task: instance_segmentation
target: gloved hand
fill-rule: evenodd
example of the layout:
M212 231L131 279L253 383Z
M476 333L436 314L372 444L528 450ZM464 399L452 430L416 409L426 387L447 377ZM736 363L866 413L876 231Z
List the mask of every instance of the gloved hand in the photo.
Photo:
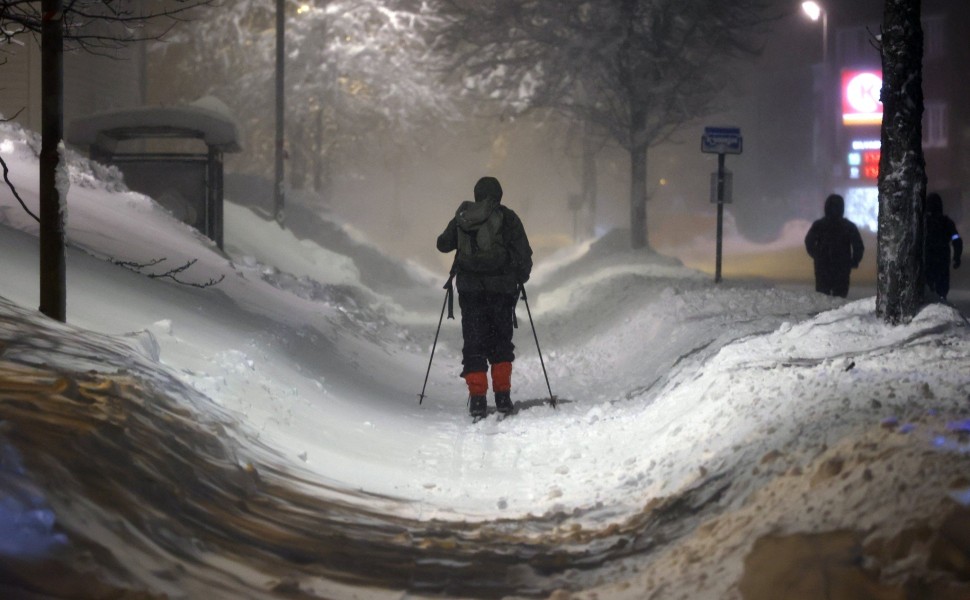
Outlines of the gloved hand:
M959 258L954 258L953 263L953 268L955 269L959 269L961 264L961 259Z

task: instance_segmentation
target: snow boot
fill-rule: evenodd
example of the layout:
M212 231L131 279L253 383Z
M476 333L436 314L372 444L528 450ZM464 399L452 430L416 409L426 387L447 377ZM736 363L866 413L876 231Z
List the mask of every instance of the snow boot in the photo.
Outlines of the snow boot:
M510 398L510 394L509 390L504 392L495 392L495 402L497 411L503 415L508 415L512 413L514 409L513 403Z
M476 420L486 417L487 411L487 403L486 394L488 390L488 379L486 371L470 372L464 375L468 389L470 398L469 405L469 410L472 417Z
M476 421L485 418L487 415L487 401L486 396L483 395L479 396L470 396L470 416Z
M498 411L504 415L512 414L513 410L513 405L510 398L512 362L502 362L493 364L491 368L491 372L493 388L495 392L495 402Z

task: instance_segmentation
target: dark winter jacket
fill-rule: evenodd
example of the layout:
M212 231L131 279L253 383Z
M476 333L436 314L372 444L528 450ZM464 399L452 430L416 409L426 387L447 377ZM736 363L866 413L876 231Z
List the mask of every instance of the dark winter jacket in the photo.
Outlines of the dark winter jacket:
M864 253L864 245L857 226L843 217L844 209L844 200L841 196L833 195L826 198L825 209L825 216L812 224L804 240L807 253L812 257L818 267L833 271L848 273L851 269L859 266Z
M499 293L516 294L520 283L526 283L531 275L532 263L532 250L520 219L513 210L499 204L497 209L502 211L502 222L500 233L502 244L508 252L509 259L505 265L491 272L483 273L464 272L456 265L457 276L456 285L458 293L480 291ZM437 248L440 252L447 253L458 249L457 216L450 220L444 231L437 237Z
M947 216L943 214L941 197L936 193L927 195L925 215L926 228L925 237L925 261L927 268L937 267L942 270L950 269L951 251L951 245L953 250L952 257L955 268L960 266L963 247L963 243L956 229L955 223Z

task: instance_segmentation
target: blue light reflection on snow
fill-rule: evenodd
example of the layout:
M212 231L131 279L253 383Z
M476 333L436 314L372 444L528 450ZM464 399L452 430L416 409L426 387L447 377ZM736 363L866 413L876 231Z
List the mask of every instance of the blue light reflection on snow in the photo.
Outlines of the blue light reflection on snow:
M948 496L953 500L963 506L970 506L970 487L965 489L957 490L953 490L949 492Z
M947 427L948 430L956 432L970 432L970 419L962 419L964 420L954 421L948 422Z
M41 489L32 482L26 473L19 455L16 450L0 436L0 556L24 559L34 559L42 557L57 547L67 543L67 537L54 531L54 527L56 519L53 511L48 505Z

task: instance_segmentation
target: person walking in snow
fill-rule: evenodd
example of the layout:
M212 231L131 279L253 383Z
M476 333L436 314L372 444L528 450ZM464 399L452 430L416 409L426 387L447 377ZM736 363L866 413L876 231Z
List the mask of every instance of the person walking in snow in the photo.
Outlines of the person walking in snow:
M926 197L925 212L925 237L924 264L926 283L934 294L945 303L950 287L950 273L951 255L953 269L959 269L961 262L963 243L952 219L943 213L942 197L937 193L931 193Z
M816 291L832 296L847 297L851 270L858 267L864 254L864 245L857 226L844 217L844 198L837 194L830 194L824 204L824 217L815 221L810 228L804 240L807 252L814 262L814 268Z
M496 409L503 414L509 414L514 410L510 395L512 364L514 357L513 330L515 309L521 285L528 281L532 267L532 251L522 222L513 210L501 204L503 189L495 177L481 177L473 188L474 201L464 201L437 240L437 249L444 253L457 251L452 273L456 275L463 339L461 375L468 386L470 415L477 420L487 415L488 368L490 364Z

